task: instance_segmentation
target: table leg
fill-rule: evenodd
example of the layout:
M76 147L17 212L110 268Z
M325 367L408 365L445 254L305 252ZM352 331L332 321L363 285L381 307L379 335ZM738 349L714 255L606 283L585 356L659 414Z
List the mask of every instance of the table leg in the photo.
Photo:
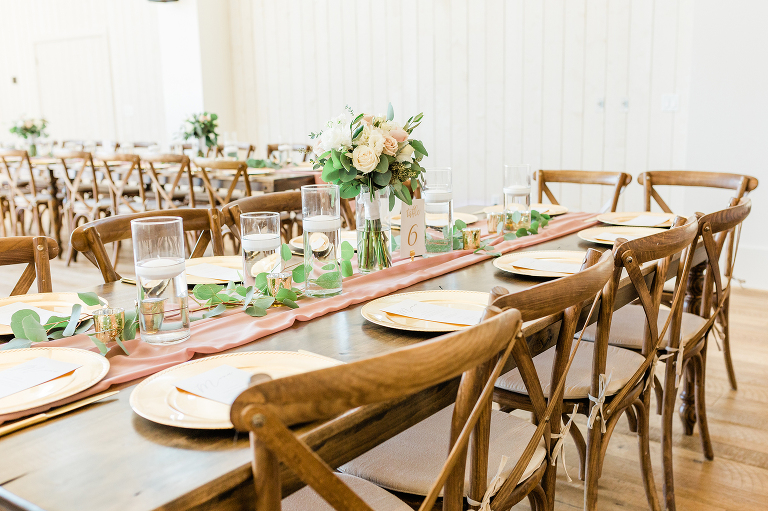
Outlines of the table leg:
M690 365L686 368L682 383L683 387L680 396L682 403L679 409L679 415L686 435L692 435L696 420L693 368ZM704 262L691 269L687 284L686 295L684 299L684 311L692 313L698 313L701 307L703 290L705 281L705 271L708 263Z
M51 219L51 227L55 239L59 247L59 252L58 257L62 259L64 251L62 245L61 231L62 227L61 216L61 202L58 196L57 178L55 177L53 169L49 165L48 169L50 181L49 192L51 195L51 200L49 204L49 212Z

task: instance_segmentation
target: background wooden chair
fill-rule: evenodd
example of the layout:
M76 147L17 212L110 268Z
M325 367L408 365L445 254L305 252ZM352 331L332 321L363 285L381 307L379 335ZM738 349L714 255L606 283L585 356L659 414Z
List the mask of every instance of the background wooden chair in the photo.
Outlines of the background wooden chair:
M133 213L147 210L147 197L142 169L139 155L132 154L111 153L96 153L94 158L104 178L97 186L99 193L109 193L113 203L112 214L116 215L125 212ZM129 202L128 198L138 199L138 203L134 200Z
M599 212L615 212L617 207L619 198L624 188L632 182L632 176L622 172L612 172L565 170L539 170L535 175L538 185L538 202L542 204L544 194L552 204L558 205L559 203L546 183L569 183L614 186L613 196L600 208Z
M288 152L287 161L283 162L284 163L292 162L295 155L294 153L300 153L300 161L304 162L308 160L309 156L312 152L312 146L309 144L292 144L276 143L276 144L267 144L267 159L273 159L273 154L284 150Z
M671 210L654 187L661 186L706 187L733 191L732 197L738 200L749 195L759 184L758 179L752 176L728 173L689 171L648 171L637 176L637 180L644 188L644 202L646 211L651 211L652 199L666 212L671 213ZM722 334L722 346L725 352L725 361L731 387L737 391L737 383L730 352L730 335L728 325L730 299L727 297L722 310L716 319L715 328L718 334ZM727 261L733 261L734 255L738 249L738 239L734 238L735 230L727 237L724 254ZM669 295L673 290L671 281L665 289L667 302ZM725 267L726 271L732 271L732 265ZM727 278L729 283L733 275L728 273Z
M202 178L208 197L208 202L211 207L224 206L230 202L237 189L238 182L242 177L244 192L240 191L237 195L248 197L252 196L250 183L247 171L247 163L243 161L216 160L203 158L195 158L194 163L197 169L195 173ZM223 197L220 190L224 190L213 183L212 180L217 181L220 179L225 182L230 182Z
M14 234L26 234L25 220L26 212L30 212L38 235L43 236L45 232L42 225L42 212L47 208L51 214L58 214L53 207L53 198L49 192L44 189L49 185L40 182L40 177L35 176L36 172L30 160L27 150L20 150L0 149L0 160L6 180L5 184L8 188L8 205L11 216L11 224ZM8 158L13 160L14 165L9 164Z
M116 271L116 266L110 259L104 246L108 243L117 243L131 238L130 220L142 218L166 216L182 218L184 232L193 231L202 233L197 240L193 248L187 247L193 258L203 256L209 243L213 245L213 252L217 257L224 254L220 223L220 213L216 208L206 209L189 209L185 208L168 211L153 211L107 217L80 226L71 234L71 243L74 248L85 255L101 272L105 283L119 281L121 277Z
M490 501L494 509L507 509L534 491L533 509L548 509L554 502L556 468L547 461L558 456L546 441L546 451L538 451L545 458L530 458L521 471L519 462L513 462L499 471L489 492L485 484L503 455L515 460L517 453L537 447L529 443L530 434L521 424L529 422L524 419L493 410L487 402L475 432L476 439L472 449L488 459L471 459L472 467L476 462L479 479L472 479L466 491L469 503ZM492 307L518 309L524 322L558 314L562 320L558 338L564 354L559 373L553 377L554 384L547 391L559 396L567 374L570 348L583 303L594 299L612 276L614 263L609 252L601 258L599 251L591 250L587 256L583 271L571 276L542 284L510 295L504 288L494 288L491 293ZM449 428L451 417L444 411L418 424L341 467L342 472L364 478L388 488L409 494L426 495L426 488L423 484L435 470L445 449L432 441ZM521 373L521 384L532 398L533 423L550 428L553 435L560 433L559 421L561 409L559 397L547 404L527 343L523 334L513 348L512 356Z
M254 454L253 469L256 492L255 508L259 511L322 509L324 500L337 510L409 510L406 504L372 484L353 476L334 474L330 466L304 444L289 427L306 422L330 419L356 407L378 405L409 396L462 376L451 425L442 433L451 451L436 473L431 475L431 489L420 509L431 509L443 488L443 509L452 511L463 509L464 475L470 436L485 409L489 408L493 382L516 344L521 323L518 311L486 310L484 321L473 327L375 357L322 370L271 380L261 374L253 377L254 384L237 398L231 409L231 420L238 430L250 432ZM309 486L281 501L281 480L286 476L280 473L279 461ZM520 457L515 473L522 474L540 441L539 429L546 430L545 422L540 428L526 423L526 434L531 437L532 448ZM485 474L478 474L477 464L471 464L472 478L486 482ZM473 448L472 455L480 459L488 455ZM402 424L393 424L393 432L400 428ZM339 453L342 458L349 453Z
M175 209L188 203L190 207L195 208L196 204L193 177L189 159L186 155L168 154L143 154L141 159L155 190L156 209ZM154 165L158 163L165 164L171 164L178 167L160 171L156 170ZM180 185L182 177L186 174L188 182L188 189L184 190ZM169 177L164 183L160 180Z
M0 238L0 266L28 263L18 282L12 291L11 296L26 294L30 288L33 281L37 280L37 288L39 293L52 292L50 265L49 260L58 256L59 249L54 239L42 236L35 237L23 236Z
M237 155L236 160L242 160L246 161L250 159L255 150L255 145L248 143L232 143L227 146L237 147ZM219 143L216 148L216 157L224 158L225 157L229 158L230 156L224 154L225 145Z
M281 214L281 235L285 244L295 236L301 235L303 231L301 222L302 202L300 191L285 191L244 198L228 204L222 208L222 222L226 224L231 232L239 239L241 234L240 227L240 217L241 213L258 212L276 212Z

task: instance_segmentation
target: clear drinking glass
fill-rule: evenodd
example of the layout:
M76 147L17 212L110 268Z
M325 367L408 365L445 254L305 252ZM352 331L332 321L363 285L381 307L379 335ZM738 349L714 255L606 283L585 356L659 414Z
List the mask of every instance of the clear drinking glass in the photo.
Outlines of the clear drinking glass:
M338 185L330 184L301 186L302 200L302 215L305 280L305 292L308 296L323 297L340 294L342 290L342 281L340 267L340 229L341 225L340 206L340 190Z
M441 253L450 252L453 248L453 229L454 225L452 191L452 174L450 166L445 168L437 168L425 169L425 180L422 194L425 201L425 220L426 224L425 243L427 256Z
M225 159L234 161L238 159L237 136L236 132L230 132L232 133L224 132L224 144L223 151Z
M504 165L504 184L503 188L504 196L504 208L505 216L504 227L505 231L512 232L516 231L520 228L528 228L531 224L530 202L531 188L531 176L530 165L526 164L519 165Z
M183 226L181 217L159 216L131 221L138 299L141 338L145 343L163 345L175 344L190 339L190 327L188 307L188 292L185 271Z
M240 217L241 241L243 257L244 281L245 286L254 286L254 278L261 273L273 273L282 271L280 228L280 214L272 212L255 212L251 213L243 213Z

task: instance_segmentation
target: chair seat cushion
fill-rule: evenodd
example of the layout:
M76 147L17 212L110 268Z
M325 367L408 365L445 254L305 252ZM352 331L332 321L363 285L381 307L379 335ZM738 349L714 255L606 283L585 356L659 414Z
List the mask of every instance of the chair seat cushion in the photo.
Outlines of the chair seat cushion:
M609 339L609 344L637 350L642 349L644 330L646 319L644 309L639 305L628 305L614 312L612 318ZM694 336L706 322L705 318L689 313L683 313L681 324L681 335L685 342L691 341ZM671 311L662 308L659 312L658 322L659 334ZM584 333L583 340L594 341L596 334L596 323L589 326ZM670 326L661 342L661 348L668 345L671 327Z
M454 406L451 405L339 468L341 472L363 478L390 490L425 496L439 474L447 458L451 420ZM503 454L509 458L502 473L504 477L511 472L537 428L528 421L499 411L493 411L491 422L488 479L489 484L496 473ZM532 459L524 471L521 481L525 480L539 467L546 456L546 450L542 441L535 451ZM468 490L470 475L468 458L464 487L465 495Z
M577 351L567 376L564 392L564 399L582 399L587 398L591 388L593 348L594 344L590 342L582 342ZM625 349L609 346L607 352L606 375L612 375L606 395L616 394L629 380L644 361L644 357L637 353ZM534 357L533 360L544 394L548 396L550 392L551 382L551 374L555 356L555 346ZM496 383L496 387L520 394L528 394L518 369L513 369L499 378Z
M408 505L387 491L366 480L345 474L338 474L339 478L367 503L374 511L412 511ZM281 506L282 511L335 511L312 487L307 486L282 500Z

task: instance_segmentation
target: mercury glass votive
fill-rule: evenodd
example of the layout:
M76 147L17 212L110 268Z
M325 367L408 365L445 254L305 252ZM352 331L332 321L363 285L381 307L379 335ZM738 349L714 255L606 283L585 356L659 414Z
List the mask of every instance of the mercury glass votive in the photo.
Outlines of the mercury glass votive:
M489 234L499 233L499 224L502 224L504 221L504 212L492 212L487 215L487 229Z
M114 342L120 339L125 325L125 310L121 308L102 308L94 311L92 315L94 323L96 337L105 345L109 343Z
M285 289L290 290L292 286L292 272L276 272L267 274L267 287L270 294L275 298L280 289ZM282 305L275 301L272 305L274 307Z
M466 228L462 230L463 248L466 250L474 250L480 248L480 228Z

